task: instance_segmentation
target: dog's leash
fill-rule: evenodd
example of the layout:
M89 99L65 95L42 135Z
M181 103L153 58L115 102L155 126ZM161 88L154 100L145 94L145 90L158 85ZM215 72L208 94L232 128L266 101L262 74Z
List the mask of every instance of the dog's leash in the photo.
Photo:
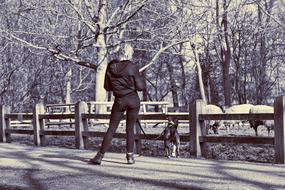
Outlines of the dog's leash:
M156 140L160 138L163 134L164 130L162 132L158 137L151 139L153 138L148 137L148 136L143 129L139 120L138 118L137 121L136 121L144 135L146 139L151 140ZM159 122L157 123L153 126L151 127L156 127L158 125L162 123L163 122Z

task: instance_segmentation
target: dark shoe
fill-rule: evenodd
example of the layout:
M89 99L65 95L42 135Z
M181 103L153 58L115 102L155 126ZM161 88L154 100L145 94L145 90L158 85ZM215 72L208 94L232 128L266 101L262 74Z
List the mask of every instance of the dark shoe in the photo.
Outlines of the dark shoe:
M134 154L132 153L127 153L126 157L127 159L127 163L130 164L134 164L135 162L134 158Z
M91 164L100 165L102 160L104 156L104 154L103 154L99 152L98 152L95 157L89 160L89 161Z

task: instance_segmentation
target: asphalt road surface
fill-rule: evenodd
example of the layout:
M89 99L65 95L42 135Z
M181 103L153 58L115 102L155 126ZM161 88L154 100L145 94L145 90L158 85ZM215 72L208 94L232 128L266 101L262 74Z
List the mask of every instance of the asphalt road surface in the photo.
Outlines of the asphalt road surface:
M0 190L89 190L94 190L98 189L103 190L120 189L124 190L133 189L137 190L168 189L183 189L187 190L196 189L235 189L239 190L246 189L285 189L285 165L268 164L247 162L225 161L185 158L168 159L161 157L154 157L136 156L136 165L126 165L125 154L113 153L106 153L101 166L92 165L88 164L88 160L93 157L95 153L89 150L81 150L52 147L39 147L14 144L0 143Z

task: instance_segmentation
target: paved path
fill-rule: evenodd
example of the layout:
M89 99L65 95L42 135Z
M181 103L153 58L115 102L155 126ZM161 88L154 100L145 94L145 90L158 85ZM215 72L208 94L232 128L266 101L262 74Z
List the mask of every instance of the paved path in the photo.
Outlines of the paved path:
M125 154L111 153L107 153L101 166L89 165L87 162L89 158L93 157L94 152L87 150L66 149L55 147L37 147L22 145L0 143L0 190L20 190L24 189L31 190L67 190L120 189L124 190L131 189L139 190L166 189L226 189L285 189L285 165L279 165L255 163L244 162L222 161L198 159L173 159L169 160L161 157L154 157L136 156L136 165L126 165Z

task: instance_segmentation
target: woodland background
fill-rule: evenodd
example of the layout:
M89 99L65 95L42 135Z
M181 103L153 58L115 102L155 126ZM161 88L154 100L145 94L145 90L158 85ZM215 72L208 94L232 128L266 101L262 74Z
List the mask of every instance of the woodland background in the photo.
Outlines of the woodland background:
M31 111L35 103L74 103L80 100L89 101L105 101L111 99L111 95L106 93L103 87L104 76L107 63L115 57L115 53L119 44L125 42L131 43L134 48L135 52L133 61L141 67L148 66L142 73L147 83L147 90L141 94L143 101L168 101L172 103L174 110L185 110L189 104L201 97L201 92L205 91L205 97L209 103L225 106L244 103L261 104L272 104L275 97L285 93L285 40L285 1L279 0L124 0L0 0L0 104L10 105L13 111Z

